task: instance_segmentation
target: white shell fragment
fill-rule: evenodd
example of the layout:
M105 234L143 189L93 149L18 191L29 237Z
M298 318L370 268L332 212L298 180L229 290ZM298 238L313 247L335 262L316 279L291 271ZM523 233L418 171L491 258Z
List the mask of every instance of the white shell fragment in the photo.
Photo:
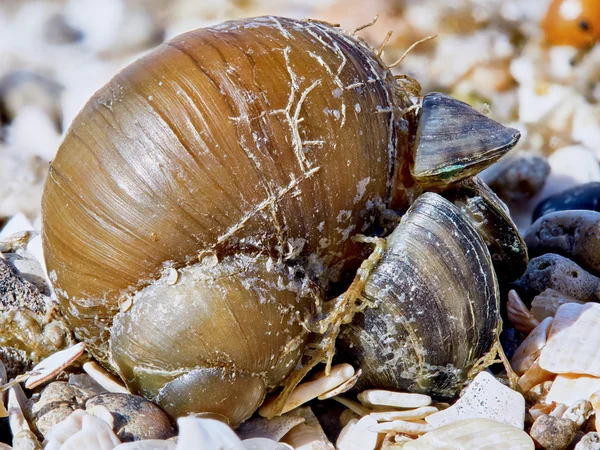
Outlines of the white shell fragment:
M294 450L291 446L268 439L264 438L253 438L251 439L243 440L242 442L244 446L247 450Z
M426 406L418 408L402 411L374 412L370 414L371 417L380 422L383 421L406 420L415 420L425 418L439 411L436 407L432 406Z
M373 450L376 448L378 436L376 432L370 430L371 427L377 424L377 421L373 418L369 416L364 416L359 420L353 419L343 428L336 442L336 448L339 450Z
M555 379L550 389L546 398L546 403L550 403L555 402L570 405L579 400L589 400L594 393L600 390L600 378L593 377L582 375L567 374L563 375L558 375Z
M368 414L372 411L370 409L355 401L351 399L340 396L336 396L331 399L335 400L345 406L352 411L358 415L363 416Z
M123 393L130 394L130 392L123 384L118 381L95 361L84 363L83 367L84 371L91 377L101 386L109 392L116 393Z
M522 395L497 381L494 376L486 372L480 372L465 390L464 394L455 404L444 410L426 417L426 422L434 427L438 427L461 420L475 418L487 418L523 429L525 414L525 400Z
M46 444L44 448L47 450L79 450L84 448L87 450L111 450L121 443L112 430L111 426L101 419L90 415L82 410L75 410L68 418L53 427L48 434Z
M478 418L458 421L438 428L413 441L404 444L403 450L457 449L464 450L534 450L534 442L522 429L488 419Z
M432 399L428 395L411 393L405 393L374 389L364 391L358 395L358 399L364 406L372 407L377 405L390 406L398 408L417 408L431 405Z
M179 430L177 450L212 450L216 449L239 450L247 450L242 442L232 429L227 425L222 422L212 419L203 419L189 416L191 417L182 417L177 420Z
M115 450L176 450L177 445L174 441L156 440L142 440L144 441L139 441L124 443L120 444L113 449Z
M513 324L517 330L527 335L535 328L539 325L539 321L535 318L523 302L515 290L511 290L508 295L507 310L507 314L509 319Z
M546 345L541 351L539 363L540 367L548 371L559 374L564 373L573 373L600 376L600 358L598 358L598 348L600 348L600 304L594 303L587 303L583 305L572 303L566 303L559 308L552 324Z
M83 342L75 345L67 349L57 352L53 354L36 365L31 371L32 375L27 380L25 384L26 388L31 389L57 376L60 372L78 359L84 352L86 347L87 346Z
M291 414L300 416L305 418L305 422L295 427L282 438L281 442L287 443L296 450L334 450L333 446L329 441L317 418L312 411L310 407L306 406L304 407L296 408Z
M543 320L547 317L554 317L559 307L566 303L574 303L581 304L585 303L553 289L547 289L532 299L531 306L531 312L534 317L541 322Z
M404 420L394 420L396 421L379 423L370 427L369 430L379 433L389 434L388 433L396 434L398 433L416 436L424 434L434 429L435 427L431 425L422 423L403 421Z
M334 389L353 377L355 373L354 368L349 364L341 364L331 368L329 376L324 376L324 371L313 380L301 383L292 391L283 408L282 413L286 413L311 400L321 395ZM261 416L266 417L272 412L275 403L274 399L265 403L258 411Z
M552 321L552 317L547 317L532 331L516 350L511 360L511 365L513 370L520 375L526 371L540 355L542 349L545 345L547 340L547 334Z

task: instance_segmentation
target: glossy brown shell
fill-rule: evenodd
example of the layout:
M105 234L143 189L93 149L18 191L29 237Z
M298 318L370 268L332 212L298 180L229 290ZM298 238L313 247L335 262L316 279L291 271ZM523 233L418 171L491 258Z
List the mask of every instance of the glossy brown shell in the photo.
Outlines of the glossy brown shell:
M73 123L51 166L43 198L43 239L46 262L64 313L80 339L87 341L92 352L107 363L109 327L124 293L137 291L159 276L167 263L179 268L197 262L202 252L215 251L220 257L237 252L268 255L281 261L302 260L309 276L323 285L337 277L342 267L357 256L351 236L366 229L380 207L389 205L405 178L397 172L408 170L403 158L414 123L411 115L399 114L410 103L386 67L367 45L327 24L274 17L262 17L227 23L179 35L124 69L90 99Z

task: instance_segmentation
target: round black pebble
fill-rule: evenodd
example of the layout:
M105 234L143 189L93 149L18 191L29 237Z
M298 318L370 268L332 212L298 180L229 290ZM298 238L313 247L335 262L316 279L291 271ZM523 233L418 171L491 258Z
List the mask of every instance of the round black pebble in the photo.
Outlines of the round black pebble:
M590 182L564 191L547 198L539 203L535 208L533 213L532 220L534 222L540 217L552 212L567 210L583 210L600 211L600 182Z

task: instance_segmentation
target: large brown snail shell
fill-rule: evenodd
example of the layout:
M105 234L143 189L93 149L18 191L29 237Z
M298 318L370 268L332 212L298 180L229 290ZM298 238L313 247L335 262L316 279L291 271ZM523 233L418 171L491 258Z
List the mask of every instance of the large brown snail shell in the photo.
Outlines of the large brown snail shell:
M281 383L302 355L307 334L305 324L331 294L328 288L356 268L365 255L352 236L366 232L386 208L404 210L430 183L439 190L493 162L515 143L519 134L476 113L466 105L441 94L425 97L422 110L427 121L418 122L410 95L415 92L396 82L386 65L365 43L328 24L277 17L259 17L192 31L167 42L123 70L93 96L74 121L51 167L43 198L43 239L46 262L63 313L76 335L105 366L120 374L130 388L160 403L170 414L207 413L228 418L233 425L242 422L261 403L266 391ZM438 176L440 160L433 158L434 175L417 180L411 174L426 143L428 156L444 150L443 165L453 164L450 177ZM458 111L468 112L468 123L453 119L438 147L428 136L432 120L438 128ZM483 270L494 291L487 264Z

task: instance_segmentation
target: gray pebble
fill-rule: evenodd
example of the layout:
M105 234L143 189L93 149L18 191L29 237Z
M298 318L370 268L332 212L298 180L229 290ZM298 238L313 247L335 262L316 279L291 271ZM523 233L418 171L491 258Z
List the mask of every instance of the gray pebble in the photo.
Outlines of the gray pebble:
M28 106L35 106L41 109L58 125L61 118L60 97L63 87L55 81L33 72L23 71L16 71L8 74L0 80L0 107L4 117L7 122L11 122L20 110Z
M562 419L547 415L541 415L534 423L531 428L530 433L531 437L543 448L547 450L563 450L567 448L575 436L578 430L578 426L572 421L568 419Z
M569 259L560 255L549 253L530 260L526 273L513 284L524 300L530 301L533 297L550 288L560 292L566 295L585 302L592 301L600 301L600 279L586 271Z
M596 432L589 432L582 438L576 446L574 450L600 450L600 435Z
M530 255L534 256L546 253L557 253L574 260L584 268L600 276L600 213L592 211L574 210L560 211L542 216L530 227L524 236Z
M118 393L103 393L90 398L86 403L86 410L89 410L95 406L103 406L110 411L114 419L114 431L118 438L123 442L151 439L166 439L173 436L175 432L167 415L157 406L141 397L128 394Z
M67 418L71 413L77 409L83 409L86 400L94 395L95 392L74 386L62 381L58 381L50 383L46 386L39 396L35 396L30 399L24 411L26 416L36 432L44 438L52 427Z
M40 314L45 314L46 308L44 297L37 287L23 278L13 264L6 260L0 258L0 303L3 311L23 307L25 307L34 312Z
M535 221L542 216L553 212L567 210L583 210L600 211L600 182L592 182L579 185L546 198L537 205L534 210L532 219Z
M503 159L489 168L483 173L482 177L487 183L503 200L515 203L520 203L536 195L543 187L550 172L550 166L545 157L524 155Z

